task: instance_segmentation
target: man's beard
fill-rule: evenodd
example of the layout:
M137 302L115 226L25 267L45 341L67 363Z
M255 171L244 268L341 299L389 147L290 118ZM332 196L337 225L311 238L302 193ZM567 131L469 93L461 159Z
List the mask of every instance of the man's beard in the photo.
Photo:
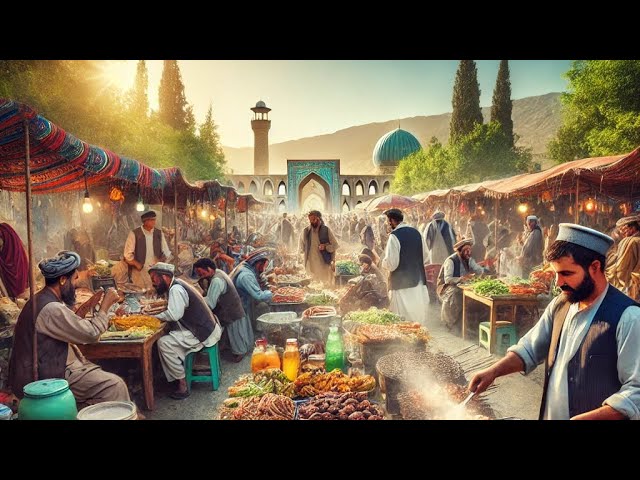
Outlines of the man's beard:
M168 291L168 287L165 282L164 280L161 280L157 286L154 285L154 287L158 295L162 295L166 293Z
M67 281L67 283L62 287L61 292L61 299L67 306L72 307L76 304L76 291L74 286L71 281Z
M567 285L560 287L566 296L567 300L571 303L576 303L581 301L589 297L593 292L595 288L595 285L591 277L587 271L585 271L585 277L578 287L575 290Z

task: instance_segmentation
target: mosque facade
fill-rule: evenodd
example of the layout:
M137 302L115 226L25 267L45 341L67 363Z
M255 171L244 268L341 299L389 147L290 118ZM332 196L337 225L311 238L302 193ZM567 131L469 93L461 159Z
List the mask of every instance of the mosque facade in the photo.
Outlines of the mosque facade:
M309 158L287 159L287 174L269 174L269 152L268 133L271 121L268 117L270 110L263 101L259 101L251 110L255 113L251 123L254 134L254 174L234 174L227 177L239 193L252 193L256 198L273 204L275 212L305 212L314 209L327 213L349 212L359 204L379 195L390 192L390 187L396 167L401 159L421 148L420 144L413 134L399 128L389 132L379 139L372 153L372 160L376 167L376 173L371 175L342 175L340 171L340 159L319 159L313 157L313 152L309 152Z

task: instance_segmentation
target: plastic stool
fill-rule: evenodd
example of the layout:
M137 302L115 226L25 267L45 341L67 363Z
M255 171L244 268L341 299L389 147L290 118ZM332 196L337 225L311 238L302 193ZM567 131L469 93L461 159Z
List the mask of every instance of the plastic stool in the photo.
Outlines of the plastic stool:
M504 321L496 321L496 333L497 337L496 346L496 353L501 356L505 356L507 348L517 343L517 338L516 327L512 322ZM481 322L479 325L479 344L489 350L490 340L490 322Z
M221 373L219 355L218 345L216 344L210 347L205 347L197 352L193 352L188 354L185 360L185 367L187 388L190 393L191 390L191 382L212 382L212 390L216 391L219 387ZM210 370L210 375L193 375L193 363L196 354L202 352L207 353L209 358Z

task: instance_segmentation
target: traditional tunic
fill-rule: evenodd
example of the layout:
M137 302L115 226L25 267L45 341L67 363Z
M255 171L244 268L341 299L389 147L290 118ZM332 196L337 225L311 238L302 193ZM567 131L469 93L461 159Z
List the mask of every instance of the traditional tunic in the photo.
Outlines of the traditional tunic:
M462 314L462 302L463 290L457 286L461 281L461 277L471 273L481 274L486 271L471 257L467 266L457 253L455 254L460 260L460 272L459 276L454 276L454 266L453 255L446 259L442 267L443 271L445 288L440 297L442 302L441 313L441 321L450 329L461 320Z
M77 402L83 404L93 404L108 401L126 401L130 400L128 389L123 379L112 373L106 372L97 365L86 360L77 347L72 343L83 344L97 343L101 334L108 329L108 318L105 313L99 312L92 318L83 319L73 312L61 302L53 302L46 305L41 311L36 320L36 328L37 332L69 344L65 372L65 377Z
M453 246L456 242L456 235L449 223L443 220L432 220L426 228L423 234L424 241L423 246L425 254L425 264L443 264L447 257L453 253Z
M235 320L223 328L229 341L232 353L236 355L245 355L252 351L254 343L254 336L250 320L246 314L241 318ZM205 298L207 305L213 310L216 306L221 295L226 294L229 287L226 282L221 278L214 277L211 282L207 291Z
M534 268L542 263L543 259L543 254L544 242L542 232L539 226L536 225L533 230L529 231L526 237L521 251L522 263L522 277L527 278Z
M140 228L145 237L146 249L146 254L142 270L138 271L135 267L131 267L131 281L138 286L147 289L154 288L148 272L150 266L160 261L154 254L153 241L153 233L155 229L148 231L143 227ZM124 250L124 257L126 261L130 262L134 260L135 256L136 239L133 229L129 234L125 243ZM168 262L172 259L172 254L168 246L165 236L161 232L161 246L162 254L166 257L164 261Z
M257 318L255 304L257 302L270 302L274 296L270 290L262 290L258 281L258 276L256 270L250 265L246 263L241 263L232 273L231 278L235 286L242 301L243 308L245 312L245 316L254 329L255 327Z
M623 238L618 245L615 261L606 271L608 281L614 286L632 298L638 300L640 292L640 284L639 280L640 270L640 235L635 235Z
M154 316L162 321L170 322L175 328L159 339L157 343L162 367L169 382L185 378L184 360L189 353L200 351L203 348L215 345L219 340L222 334L222 328L217 322L212 332L204 341L200 341L192 332L180 323L190 302L188 294L185 288L174 280L170 286L167 311Z
M408 321L424 324L426 320L426 309L429 302L429 296L426 285L420 280L418 284L414 287L399 289L389 289L389 309L393 312L403 317ZM382 267L391 272L397 269L400 263L401 247L399 240L395 235L389 235L382 264ZM410 228L406 224L401 223L395 229ZM424 268L421 263L418 268Z
M319 228L315 229L309 226L304 230L300 240L300 250L304 253L308 251L308 255L306 259L305 268L308 275L312 277L315 281L320 281L328 285L333 285L334 281L334 275L331 265L326 263L320 250ZM327 252L331 254L332 259L335 259L335 252L338 247L338 243L331 229L327 228L328 234L329 244L325 246ZM311 231L310 238L310 244L307 245L309 229Z

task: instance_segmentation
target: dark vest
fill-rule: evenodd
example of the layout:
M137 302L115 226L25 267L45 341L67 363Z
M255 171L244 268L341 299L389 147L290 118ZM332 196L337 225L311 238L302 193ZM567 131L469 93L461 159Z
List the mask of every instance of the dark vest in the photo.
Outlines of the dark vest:
M50 288L46 287L35 295L36 306L35 319L32 315L32 298L26 303L17 321L14 334L14 346L12 352L9 369L9 383L14 394L19 398L23 398L23 387L27 384L35 381L33 367L33 354L35 323L41 311L47 304L60 301ZM53 378L65 378L65 370L68 351L68 343L53 338L37 332L38 380Z
M462 261L460 257L457 252L448 257L442 265L439 272L436 285L436 290L438 295L441 296L449 285L445 284L444 277L444 269L446 260L451 259L454 266L453 277L460 277L461 273L461 265Z
M174 283L181 285L186 291L189 298L189 306L185 309L183 317L178 321L190 331L202 342L208 338L214 330L216 322L211 310L206 303L202 295L194 287L179 279L174 279Z
M217 304L213 310L213 312L218 318L223 326L228 325L239 319L243 318L245 314L242 303L236 288L228 275L224 272L218 269L217 268L215 275L216 278L220 278L227 284L227 291L218 298Z
M144 265L146 258L146 238L141 226L133 230L135 237L134 259ZM153 228L153 249L155 257L160 261L164 261L164 256L162 252L162 233L159 229Z
M390 273L390 277L389 290L397 290L415 287L421 282L426 286L426 279L424 267L422 237L416 229L411 227L403 227L405 228L395 229L390 233L398 239L401 248L398 267Z
M621 316L627 307L640 305L609 284L607 293L594 317L589 329L578 350L567 366L569 413L570 417L602 407L602 402L621 388L617 368L617 351L616 330ZM553 327L550 348L545 364L545 381L539 419L543 417L549 380L555 361L563 325L567 315L570 303L563 299L559 299L554 306L553 315Z
M321 243L325 244L330 243L329 240L328 228L325 224L321 224L318 232L320 244ZM305 228L306 243L305 256L305 266L308 259L310 247L311 239L311 233L313 227L309 226ZM325 250L320 252L322 255L323 259L326 264L330 264L332 260L332 254Z

